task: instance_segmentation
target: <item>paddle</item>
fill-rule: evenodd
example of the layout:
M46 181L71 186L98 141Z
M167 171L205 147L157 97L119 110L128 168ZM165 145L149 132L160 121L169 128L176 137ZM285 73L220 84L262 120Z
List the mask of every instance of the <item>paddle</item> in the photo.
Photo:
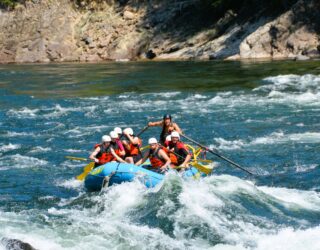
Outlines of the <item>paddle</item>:
M84 180L90 171L94 168L95 164L95 162L90 162L89 164L84 167L83 173L79 174L81 175L76 176L76 179L82 181Z
M89 160L86 158L76 157L70 156L65 156L65 158L72 160L85 161Z
M138 137L143 133L150 127L148 126L145 127L135 136Z
M78 180L84 180L91 170L94 168L95 164L94 162L90 162L89 164L84 167L83 173L82 173L75 178ZM78 157L66 156L66 158L73 160L87 161L89 159ZM148 129L148 126L146 126L136 135L138 136L142 134L142 133Z
M213 154L226 161L232 165L250 174L250 175L254 175L254 174L242 167L238 164L223 156L217 152L214 151L205 146L204 146L191 138L183 134L180 134L181 136L197 145L202 148Z
M204 166L198 163L199 160L202 161L201 159L197 160L196 158L196 154L195 156L194 152L193 150L193 154L194 158L193 161L190 162L190 166L191 165L207 175L211 173L213 169L213 166L209 167L211 166ZM186 158L172 151L169 151L178 157L182 157L180 158L184 159ZM184 167L178 166L174 168L177 169L183 168ZM211 162L213 161L207 160L202 160L205 162Z
M82 181L83 181L90 171L94 168L95 164L95 162L91 162L85 166L83 171L84 172L77 176L76 175L76 179ZM73 160L83 161L87 161L90 159L85 158L69 156L64 156L68 159Z

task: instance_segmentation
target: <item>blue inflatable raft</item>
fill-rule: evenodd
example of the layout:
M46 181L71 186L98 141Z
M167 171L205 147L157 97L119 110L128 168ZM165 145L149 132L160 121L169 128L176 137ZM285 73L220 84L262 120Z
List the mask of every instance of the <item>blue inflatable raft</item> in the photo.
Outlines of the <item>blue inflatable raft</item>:
M90 191L97 191L101 190L105 186L110 186L114 184L119 184L123 182L128 182L132 181L137 178L144 183L146 187L153 187L160 183L164 178L164 174L157 173L147 169L143 167L137 166L133 164L114 162L109 162L94 169L88 174L85 180L85 187ZM182 177L185 178L191 177L196 178L200 178L201 174L198 169L192 167L182 172Z

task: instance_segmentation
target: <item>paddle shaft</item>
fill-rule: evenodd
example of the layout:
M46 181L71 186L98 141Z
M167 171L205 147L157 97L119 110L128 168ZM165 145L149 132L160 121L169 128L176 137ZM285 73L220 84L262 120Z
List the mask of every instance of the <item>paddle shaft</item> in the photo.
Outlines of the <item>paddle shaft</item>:
M138 137L143 133L150 127L148 126L145 127L135 136Z
M135 136L138 137L143 133L150 127L148 126L145 127ZM143 155L140 149L140 145L138 145L138 151L141 157L143 158Z
M232 165L250 174L250 175L254 175L254 174L242 167L240 165L225 157L216 152L201 144L189 137L183 134L180 134L181 136L190 141L194 143L200 147L215 155L231 164Z
M89 159L80 157L66 156L64 157L71 160L86 161L90 160Z

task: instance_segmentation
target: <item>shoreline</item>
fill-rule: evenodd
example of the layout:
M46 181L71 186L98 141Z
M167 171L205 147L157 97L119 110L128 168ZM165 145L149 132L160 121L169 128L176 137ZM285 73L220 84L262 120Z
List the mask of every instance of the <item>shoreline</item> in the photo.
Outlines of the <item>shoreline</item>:
M210 12L198 2L198 10L190 3L183 7L174 5L171 1L164 1L159 4L149 5L131 0L121 5L115 2L105 3L100 7L83 9L77 7L69 0L44 0L39 2L27 2L11 12L0 12L0 64L15 63L83 62L90 63L113 61L199 61L224 60L230 61L255 60L308 60L314 58L320 58L320 2L313 0L287 0L291 3L285 7L270 8L270 2L261 2L262 6L236 6L231 5L219 12L210 5ZM216 11L217 16L212 15L211 11Z
M180 58L174 59L151 59L153 60L146 59L126 60L122 60L88 61L60 61L38 62L0 62L0 66L5 65L39 65L72 64L82 64L87 65L94 64L125 63L155 63L162 62L160 63L171 62L226 62L255 63L259 63L282 62L309 62L320 61L320 57L308 58L301 58L303 59L295 58L287 58L261 58L227 59L216 59L212 60L206 59L178 59Z

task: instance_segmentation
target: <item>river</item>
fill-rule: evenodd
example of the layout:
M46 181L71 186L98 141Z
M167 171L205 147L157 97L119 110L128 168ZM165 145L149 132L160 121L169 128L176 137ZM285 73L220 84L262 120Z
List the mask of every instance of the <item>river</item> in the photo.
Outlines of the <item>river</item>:
M95 64L56 64L0 65L0 241L0 249L4 249L8 239L18 239L29 243L37 249L261 249L320 249L320 111L320 61L299 62L287 61L258 62L126 62ZM216 150L255 174L251 176L208 153L207 157L215 161L216 168L211 176L198 180L185 181L175 175L168 175L162 184L152 189L147 189L138 181L117 185L96 193L87 193L82 183L73 178L82 172L85 162L67 160L66 156L87 157L102 135L108 133L116 126L131 127L138 133L149 121L160 120L165 113L170 114L188 136ZM141 135L145 145L150 136L158 137L161 129L154 126Z

